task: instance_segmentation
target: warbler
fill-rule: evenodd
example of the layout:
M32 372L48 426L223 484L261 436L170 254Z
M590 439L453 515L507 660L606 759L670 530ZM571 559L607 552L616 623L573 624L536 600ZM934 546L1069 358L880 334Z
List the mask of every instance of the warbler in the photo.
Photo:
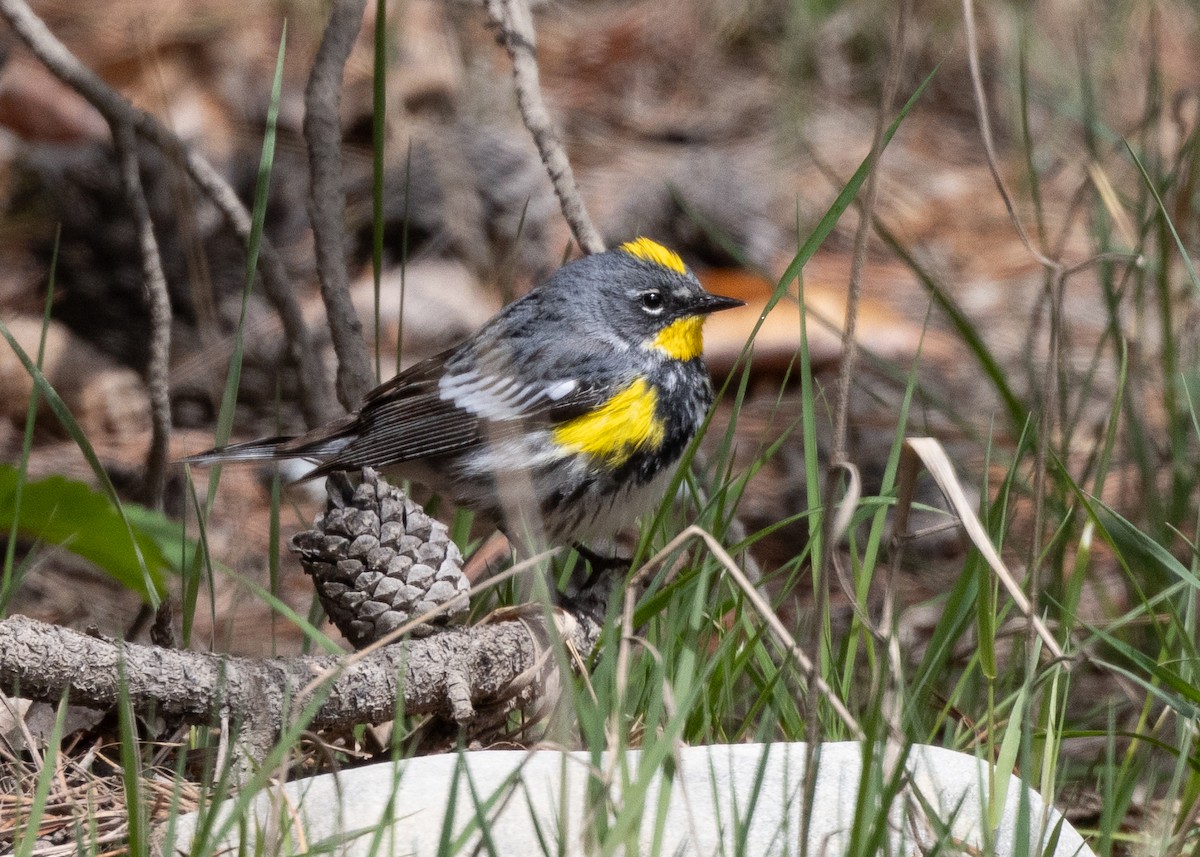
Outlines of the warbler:
M703 355L702 327L708 313L743 305L741 300L709 294L676 253L645 237L564 265L542 284L508 305L465 342L406 370L369 393L358 411L297 437L274 437L218 448L183 460L195 464L304 458L319 462L309 477L367 467L421 483L494 521L518 548L528 553L544 545L581 545L613 535L659 503L682 454L698 430L714 397Z

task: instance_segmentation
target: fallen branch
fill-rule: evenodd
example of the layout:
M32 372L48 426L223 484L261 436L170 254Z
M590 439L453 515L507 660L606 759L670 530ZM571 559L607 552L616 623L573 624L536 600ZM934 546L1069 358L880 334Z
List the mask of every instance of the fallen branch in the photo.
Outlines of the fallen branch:
M0 693L54 703L65 694L72 704L109 710L126 693L135 710L190 724L240 726L236 742L225 745L241 782L267 757L279 735L290 728L334 729L393 720L397 713L436 715L473 736L495 727L512 710L546 702L557 683L547 684L561 661L551 656L556 642L585 657L595 643L606 608L609 587L599 585L580 594L569 609L546 611L536 604L500 611L476 627L446 627L445 622L465 610L469 598L519 573L540 573L545 556L531 558L468 591L460 570L461 558L446 529L375 472L365 468L357 485L340 475L329 479L327 510L292 542L330 617L359 651L349 654L260 659L146 646L89 635L19 616L0 622ZM312 699L320 699L315 711L305 712Z
M325 697L312 716L308 727L320 729L389 722L398 713L439 715L467 728L478 716L528 690L530 679L556 667L556 659L544 657L548 640L557 632L566 644L587 653L598 635L598 626L589 618L556 611L558 630L548 629L534 616L465 628L448 628L423 639L407 640L354 656L322 655L261 659L145 646L86 634L19 615L0 621L0 688L7 694L54 704L65 694L72 704L108 710L119 702L122 682L135 710L204 726L224 722L248 724L260 735L249 743L258 751L265 750L306 699L303 693L315 676L325 676Z

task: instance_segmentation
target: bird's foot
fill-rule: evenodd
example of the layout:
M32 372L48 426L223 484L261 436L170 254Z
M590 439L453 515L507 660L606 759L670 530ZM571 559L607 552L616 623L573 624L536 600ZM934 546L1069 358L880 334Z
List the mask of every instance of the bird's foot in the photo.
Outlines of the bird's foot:
M589 573L579 591L586 591L604 583L611 583L612 578L618 576L613 572L618 572L621 577L631 569L632 560L627 557L601 555L587 548L580 544L576 543L574 549L590 568Z
M571 594L559 594L558 605L570 611L587 615L598 624L602 624L608 601L613 589L613 583L628 572L631 566L631 560L625 557L601 555L579 544L574 544L574 549L588 566L588 573L579 586L570 586Z

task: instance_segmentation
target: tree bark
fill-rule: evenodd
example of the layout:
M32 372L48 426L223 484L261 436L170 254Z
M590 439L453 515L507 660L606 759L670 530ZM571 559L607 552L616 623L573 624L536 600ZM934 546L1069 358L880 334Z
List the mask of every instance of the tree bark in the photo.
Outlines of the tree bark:
M65 693L72 704L107 710L119 702L122 682L134 709L195 724L252 723L257 730L276 737L304 707L309 691L325 694L306 726L319 729L389 721L398 713L442 715L467 728L480 710L501 704L528 689L530 677L540 681L556 669L557 659L547 656L554 634L581 653L590 652L600 628L591 618L555 610L556 629L546 627L539 611L526 611L520 618L465 628L448 628L430 637L404 641L359 654L302 656L260 659L160 648L94 636L17 615L0 622L0 689L15 696L56 704Z

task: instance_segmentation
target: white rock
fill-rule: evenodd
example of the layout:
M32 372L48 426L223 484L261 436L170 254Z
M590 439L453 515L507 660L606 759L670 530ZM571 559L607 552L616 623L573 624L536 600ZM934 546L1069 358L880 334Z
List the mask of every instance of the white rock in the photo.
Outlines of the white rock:
M455 836L467 830L467 844L447 853L492 853L533 857L546 853L585 854L600 850L587 848L588 834L597 828L589 810L608 811L609 838L622 825L637 833L623 841L637 841L639 855L799 855L807 744L701 746L680 748L673 776L663 780L664 760L649 751L628 751L618 771L606 760L604 771L612 784L601 788L599 805L589 804L587 779L593 763L588 753L485 751L425 757L343 771L287 784L283 793L259 793L252 802L255 821L241 834L235 821L219 835L227 847L252 849L266 835L265 854L299 853L301 847L339 855L435 855L447 820ZM985 838L982 833L992 773L984 760L938 747L915 746L906 762L911 784L901 795L919 792L920 800L896 800L888 811L891 854L925 853L940 841L944 853L1040 854L1060 824L1053 857L1095 857L1074 829L1015 777L997 775L996 782L1007 785L1007 796L997 829ZM855 824L863 759L859 743L846 742L821 745L807 835L807 854L833 857L846 853ZM193 852L197 815L179 818L170 843L159 830L161 854ZM1022 795L1027 796L1031 848L1019 849L1015 844ZM481 845L477 818L486 816L489 845ZM865 833L881 812L868 808L863 824ZM230 810L224 805L212 830L221 830ZM930 806L937 817L925 818L919 807ZM639 792L638 780L649 782L647 791ZM631 854L620 846L614 854Z

